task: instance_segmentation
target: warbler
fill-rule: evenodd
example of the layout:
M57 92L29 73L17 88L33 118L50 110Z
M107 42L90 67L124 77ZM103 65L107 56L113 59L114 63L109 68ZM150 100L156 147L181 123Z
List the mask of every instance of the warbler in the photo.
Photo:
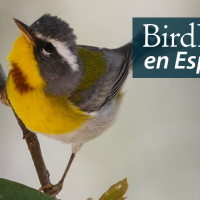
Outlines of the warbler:
M14 43L8 59L11 66L7 82L7 92L10 103L15 112L29 130L66 143L72 143L72 155L69 162L68 167L65 172L65 176L74 157L84 143L99 136L104 132L113 124L123 97L122 87L131 69L132 61L137 65L145 56L152 53L152 49L145 52L139 47L144 41L144 31L139 33L134 40L123 46L115 49L101 48L76 44L76 37L73 30L68 23L56 16L45 14L29 26L14 18L14 20L21 33ZM153 54L163 50L160 46Z

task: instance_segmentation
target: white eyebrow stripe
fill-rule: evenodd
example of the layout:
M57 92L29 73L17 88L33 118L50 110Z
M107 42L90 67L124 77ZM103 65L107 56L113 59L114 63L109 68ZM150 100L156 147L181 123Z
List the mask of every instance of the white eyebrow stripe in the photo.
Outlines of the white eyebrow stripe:
M77 63L77 57L74 55L72 53L69 49L67 45L65 44L67 43L62 43L61 41L52 39L50 38L46 38L39 33L37 33L36 36L41 39L45 40L51 43L52 43L52 44L56 49L59 54L63 57L63 59L67 61L70 66L74 71L78 71L79 69L79 67Z
M70 51L68 47L61 42L53 39L51 39L47 40L47 41L51 42L56 49L59 54L67 61L70 66L74 71L78 71L77 58L75 55L73 55L71 51Z

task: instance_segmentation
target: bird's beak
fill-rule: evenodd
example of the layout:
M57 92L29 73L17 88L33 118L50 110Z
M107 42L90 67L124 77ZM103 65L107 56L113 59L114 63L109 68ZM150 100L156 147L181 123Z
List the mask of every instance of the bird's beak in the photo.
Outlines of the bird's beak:
M32 30L25 24L18 20L14 18L13 19L19 29L21 33L26 39L27 41L31 43L31 44L35 46L36 45L34 41L33 34Z

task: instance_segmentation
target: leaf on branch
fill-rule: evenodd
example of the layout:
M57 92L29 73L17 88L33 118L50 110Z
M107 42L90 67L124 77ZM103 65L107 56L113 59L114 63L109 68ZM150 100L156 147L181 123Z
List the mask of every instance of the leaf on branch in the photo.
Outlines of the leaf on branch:
M127 198L125 197L124 196L128 188L127 178L125 178L125 179L115 184L109 188L107 192L103 194L99 200L124 200Z
M0 63L0 93L6 85L6 82L7 78L5 72L2 67Z
M29 187L15 182L0 178L0 200L37 200L35 199L42 200L53 200L53 198L39 191Z

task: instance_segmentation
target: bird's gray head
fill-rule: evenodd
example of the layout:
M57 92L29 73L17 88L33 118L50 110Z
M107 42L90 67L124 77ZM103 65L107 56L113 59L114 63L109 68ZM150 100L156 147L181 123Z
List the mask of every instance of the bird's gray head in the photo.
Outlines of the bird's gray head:
M55 95L59 95L68 94L68 97L75 90L79 83L81 79L82 75L82 70L80 62L77 53L76 37L73 32L68 23L62 20L56 16L52 16L48 14L46 14L34 22L31 26L27 26L21 22L15 19L15 21L21 31L20 25L25 33L33 43L34 50L34 54L39 66L40 73L47 85L45 90L48 93Z
M39 40L40 38L44 40L52 42L59 47L59 45L67 46L70 51L75 55L77 54L77 48L76 43L75 41L76 37L73 32L73 30L69 25L69 24L56 16L51 16L50 14L46 14L44 15L33 23L30 27L35 33L37 38L38 36ZM58 44L55 43L57 42Z

